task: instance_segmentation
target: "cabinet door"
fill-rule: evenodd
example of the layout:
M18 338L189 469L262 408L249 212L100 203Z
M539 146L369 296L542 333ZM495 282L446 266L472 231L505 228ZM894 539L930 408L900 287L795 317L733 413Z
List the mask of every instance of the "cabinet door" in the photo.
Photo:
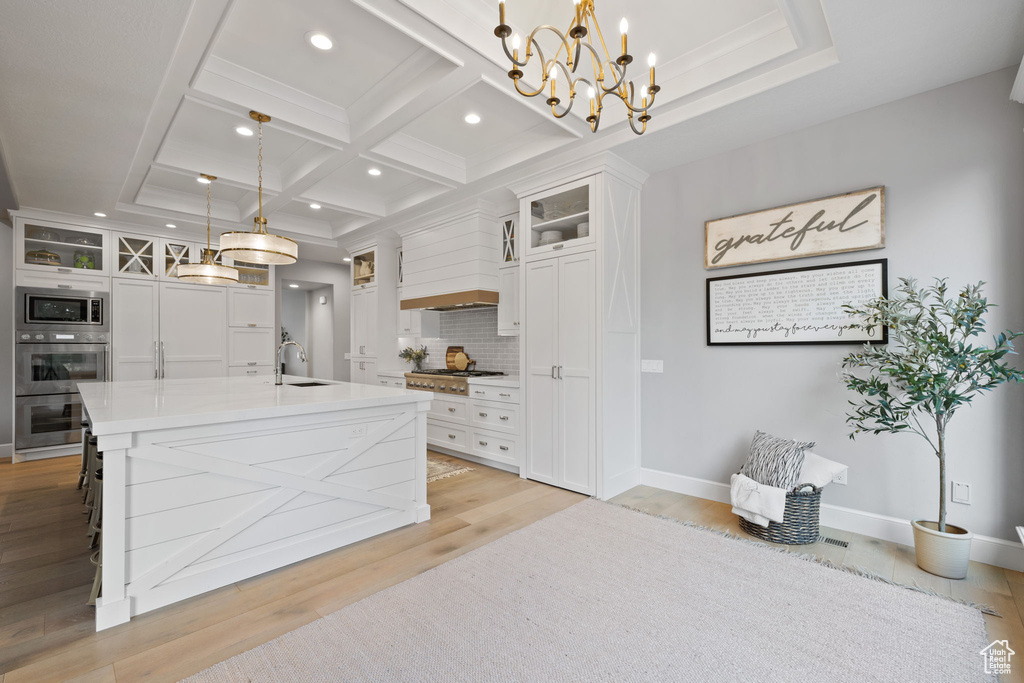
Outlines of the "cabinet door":
M408 310L403 310L399 307L398 316L398 326L397 328L399 337L408 337L417 336L418 333L414 331L414 311Z
M519 336L519 316L520 312L519 299L519 266L499 268L499 288L498 319L497 325L499 336Z
M160 326L163 349L163 377L170 378L215 377L226 375L227 363L226 323L227 305L225 288L197 286L185 283L167 282L160 285Z
M528 263L525 267L525 315L527 324L525 369L526 375L526 399L525 428L527 452L526 466L528 478L551 484L559 485L556 453L558 409L558 382L556 375L558 344L558 293L559 263L556 258Z
M372 359L351 360L350 375L350 382L360 384L377 384L378 379L376 373L376 362Z
M159 278L163 280L177 281L177 266L184 264L191 263L198 259L199 253L193 254L194 244L189 241L166 239L160 239Z
M228 324L232 327L261 328L274 328L274 292L267 290L257 290L232 288L228 290Z
M247 328L233 327L228 329L228 365L234 367L253 367L261 365L273 366L274 346L274 330L270 328Z
M116 278L112 281L111 294L111 320L112 380L117 381L152 379L158 377L159 309L159 287L154 277L149 280Z
M363 293L365 304L365 326L363 332L363 345L365 348L364 355L371 356L375 356L377 352L378 322L378 293L376 288L364 290Z
M159 239L155 237L113 233L115 248L113 277L124 278L134 278L152 280L156 278L159 266L158 252L159 244Z
M366 290L352 291L351 300L351 354L355 356L362 356L366 354L367 344L366 335L368 320Z
M19 218L15 222L15 253L14 266L18 269L34 270L41 272L101 276L109 276L110 231L105 230L55 222L23 219Z
M597 213L590 210L596 206L596 177L591 177L557 187L521 200L521 215L525 224L520 226L518 238L518 251L526 257L543 257L575 250L593 249L596 239L596 230L600 227L591 221Z
M519 260L517 240L517 234L518 214L512 214L501 219L502 233L502 262L508 264Z
M595 494L596 474L596 391L595 386L596 364L596 330L595 253L590 252L558 258L559 271L557 296L558 398L557 410L559 427L557 434L558 485L588 495Z

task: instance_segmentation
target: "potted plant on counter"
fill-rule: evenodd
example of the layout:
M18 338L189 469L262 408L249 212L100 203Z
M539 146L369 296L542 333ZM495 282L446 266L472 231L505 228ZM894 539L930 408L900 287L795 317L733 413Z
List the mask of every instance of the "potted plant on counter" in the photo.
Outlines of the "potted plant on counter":
M1008 331L997 335L991 348L975 343L975 339L986 330L984 317L991 306L981 293L982 283L965 286L956 297L949 298L945 279L936 279L932 286L919 289L914 279L901 279L895 298L881 297L859 307L846 305L845 311L860 321L855 327L866 331L883 325L889 328L889 345L868 346L844 358L842 378L847 387L859 395L846 419L854 429L851 440L861 433L914 433L925 439L937 457L939 480L938 521L912 521L918 566L927 571L948 578L964 578L967 574L972 534L965 529L946 523L947 431L952 415L979 395L1009 381L1021 382L1023 374L1003 359L1014 352L1012 341L1022 334Z
M407 347L400 352L399 357L408 363L412 363L414 371L418 372L422 370L422 364L429 355L426 345L419 348Z

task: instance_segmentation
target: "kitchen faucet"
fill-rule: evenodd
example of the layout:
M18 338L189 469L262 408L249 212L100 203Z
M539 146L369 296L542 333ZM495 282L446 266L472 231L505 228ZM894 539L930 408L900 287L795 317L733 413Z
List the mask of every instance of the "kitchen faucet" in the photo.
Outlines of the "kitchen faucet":
M301 344L295 341L287 341L280 344L277 350L276 356L275 375L275 385L283 385L283 374L282 370L283 360L283 352L285 348L290 345L294 345L298 348L299 360L303 362L307 362L306 354Z

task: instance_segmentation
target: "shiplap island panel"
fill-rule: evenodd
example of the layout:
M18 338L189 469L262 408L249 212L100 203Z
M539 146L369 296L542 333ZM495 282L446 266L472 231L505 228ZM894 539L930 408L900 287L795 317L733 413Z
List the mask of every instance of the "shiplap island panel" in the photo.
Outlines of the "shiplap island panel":
M394 388L331 382L311 387L296 386L306 378L288 378L283 386L275 386L271 377L229 377L185 380L156 380L84 384L79 388L103 457L102 593L95 610L97 631L127 621L134 616L429 517L426 495L426 417L431 395Z

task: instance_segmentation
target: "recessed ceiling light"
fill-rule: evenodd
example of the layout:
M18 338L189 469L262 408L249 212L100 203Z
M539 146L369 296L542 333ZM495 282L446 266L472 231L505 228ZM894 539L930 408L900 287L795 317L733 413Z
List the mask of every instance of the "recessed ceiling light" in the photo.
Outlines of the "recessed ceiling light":
M311 45L320 50L330 50L333 46L333 42L330 37L323 33L319 32L311 32L306 34L306 38Z
M311 203L310 202L309 207L314 210L318 210L321 209L321 205L317 203Z
M103 218L107 217L107 214L100 212L94 212L94 216L98 217Z
M343 260L343 262L351 262L352 259L349 257L345 257L341 260Z
M244 126L239 126L234 129L238 134L246 137L251 136L254 134L252 129L248 127Z
M210 184L211 182L212 181L207 178L202 176L200 176L196 178L197 182L201 183L202 184Z
M168 223L164 225L166 226L164 227L173 229L177 227L175 224L171 223Z
M368 174L372 176L379 176L383 173L380 169L376 168L372 168L368 169Z
M474 113L468 113L464 119L466 123L473 124L477 124L481 122L481 118L478 114Z
M292 284L287 285L291 288L297 288L300 286L297 284L292 283Z

